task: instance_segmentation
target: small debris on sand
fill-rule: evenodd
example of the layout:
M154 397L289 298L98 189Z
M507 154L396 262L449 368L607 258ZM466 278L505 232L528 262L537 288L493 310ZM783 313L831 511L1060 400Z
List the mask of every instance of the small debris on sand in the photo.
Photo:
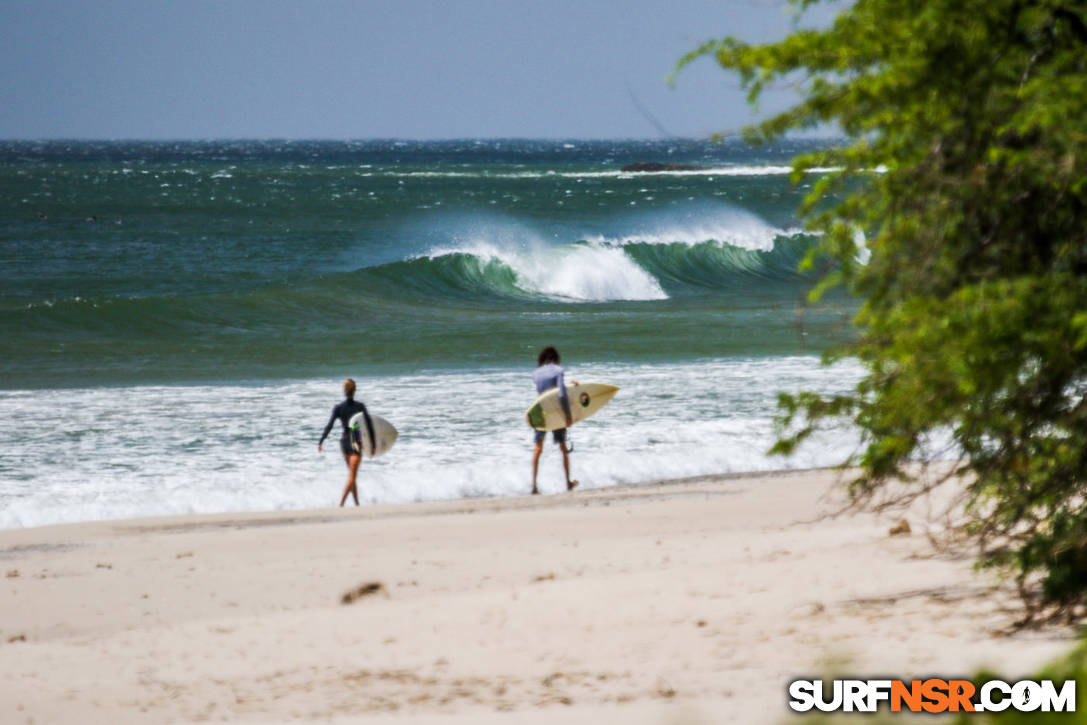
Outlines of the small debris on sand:
M793 609L791 613L797 616L816 616L826 612L826 607L822 602L814 601L799 606Z
M368 582L358 587L343 594L341 598L341 604L345 605L350 604L363 597L378 593L384 590L384 585L380 582Z
M533 583L553 580L557 577L553 572L545 575L536 576L532 581Z
M902 519L896 524L889 529L889 536L908 535L911 533L911 527L906 519Z
M548 676L542 680L542 684L547 687L553 687L556 681L560 679L565 677L564 673L560 671L561 672L555 672Z

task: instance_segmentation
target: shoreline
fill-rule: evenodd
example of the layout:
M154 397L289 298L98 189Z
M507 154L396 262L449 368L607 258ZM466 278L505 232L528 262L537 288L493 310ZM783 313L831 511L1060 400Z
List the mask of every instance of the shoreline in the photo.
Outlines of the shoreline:
M789 716L784 691L789 680L832 670L871 676L968 675L985 665L1009 679L1026 675L1075 644L1071 628L996 635L1014 619L1015 597L989 576L974 573L968 557L934 551L925 539L921 505L905 513L915 532L902 538L887 535L893 520L866 513L820 518L843 501L829 489L846 473L835 468L654 481L553 495L467 499L333 509L190 515L64 524L0 531L0 567L5 572L0 632L0 699L13 704L12 722L185 722L226 719L259 722L388 720L443 723L572 721L777 723Z
M343 507L334 506L292 509L249 510L153 515L71 521L0 529L0 557L3 556L2 540L8 533L96 525L134 525L183 520L189 523L177 524L180 528L276 525L282 518L284 523L315 523L337 521L349 511L364 519L444 513L444 511L412 511L417 507L447 507L454 513L462 506L472 510L482 507L498 510L543 508L581 505L611 494L639 497L639 491L705 483L719 483L767 478L782 478L841 471L833 466L708 474L627 483L609 484L596 488L578 488L575 492L577 500L562 500L571 492L556 490L532 496L527 493L518 495L501 495L423 500L401 503L378 503L355 506L349 503Z
M340 399L339 382L307 378L271 389L243 387L132 388L123 392L87 389L66 422L60 439L71 459L56 459L57 426L34 412L52 406L64 393L0 396L0 408L7 422L1 434L15 454L12 484L0 492L0 529L119 518L233 511L301 510L336 505L347 474L342 459L331 446L321 456L314 450L333 403ZM820 368L815 357L752 357L690 363L575 365L580 380L608 380L621 385L623 401L614 401L575 431L574 475L585 485L598 486L734 471L834 465L848 453L849 434L837 434L787 460L765 455L774 441L772 424L778 389L818 389L834 395L857 371ZM364 503L400 503L529 493L532 435L522 416L534 390L525 368L500 374L450 373L431 378L380 377L367 380L362 399L373 412L395 423L402 434L392 454L360 465ZM542 455L539 484L545 492L565 487L557 452L549 446ZM465 410L464 401L474 396L486 399L493 413L481 418ZM254 427L235 411L261 409L259 420L284 422ZM436 395L435 390L460 390L469 397ZM698 403L677 405L671 396L685 389L684 400Z

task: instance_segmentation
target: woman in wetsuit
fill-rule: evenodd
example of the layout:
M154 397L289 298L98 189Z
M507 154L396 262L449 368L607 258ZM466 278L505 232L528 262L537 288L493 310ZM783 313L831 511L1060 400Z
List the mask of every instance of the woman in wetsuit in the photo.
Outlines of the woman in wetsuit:
M344 506L348 493L352 495L355 505L359 505L356 483L357 470L361 460L361 452L357 452L353 449L349 424L350 419L359 412L366 414L366 408L364 404L354 400L356 385L354 380L348 379L343 383L343 388L346 399L334 407L330 418L325 428L318 445L319 452L323 452L323 442L328 435L337 419L342 423L342 432L340 442L340 448L349 471L348 480L341 498L340 507ZM373 440L372 425L367 413L366 422L369 434Z

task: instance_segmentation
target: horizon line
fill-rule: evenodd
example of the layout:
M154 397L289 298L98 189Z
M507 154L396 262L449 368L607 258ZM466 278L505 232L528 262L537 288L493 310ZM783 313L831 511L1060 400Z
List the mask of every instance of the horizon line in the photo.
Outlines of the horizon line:
M606 142L666 143L673 142L718 143L745 142L742 133L731 133L725 135L658 137L635 137L571 136L559 137L503 136L399 137L323 137L251 136L191 137L81 137L77 136L33 137L10 137L0 138L0 143L236 143L240 142L317 143L447 143L480 142L537 142L560 143L579 142L583 143ZM801 140L824 141L846 140L844 136L798 134L785 136L782 140Z

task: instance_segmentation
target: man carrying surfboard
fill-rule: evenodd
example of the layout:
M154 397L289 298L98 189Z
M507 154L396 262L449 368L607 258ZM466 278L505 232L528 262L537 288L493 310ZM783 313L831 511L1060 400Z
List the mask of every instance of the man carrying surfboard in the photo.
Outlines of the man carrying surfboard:
M560 356L556 348L549 346L542 349L538 356L538 366L532 375L538 395L553 388L558 388L561 407L564 414L567 427L573 424L573 420L569 401L564 382L564 372L560 364ZM579 482L570 478L569 451L566 444L566 428L560 428L552 432L554 442L559 445L563 456L563 464L568 492L577 486ZM534 430L535 446L532 471L532 494L538 494L537 481L538 466L547 431ZM576 385L576 381L571 382Z
M342 425L340 448L349 471L348 479L339 504L343 508L349 492L352 495L355 505L359 505L356 483L357 472L361 459L361 451L356 451L352 444L350 422L351 418L358 413L364 413L370 441L374 441L373 425L363 403L354 400L357 385L353 379L346 379L343 385L345 400L334 407L330 418L325 428L318 445L319 452L323 452L323 443L338 418Z

